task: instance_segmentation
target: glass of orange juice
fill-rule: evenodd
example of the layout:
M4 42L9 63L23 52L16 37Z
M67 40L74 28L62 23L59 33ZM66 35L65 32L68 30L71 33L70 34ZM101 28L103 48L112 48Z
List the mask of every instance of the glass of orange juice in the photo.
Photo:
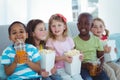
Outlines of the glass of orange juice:
M16 53L18 57L18 63L21 64L25 62L26 60L25 61L24 57L26 53L25 49L25 45L23 41L20 41L16 42L14 46L16 51Z
M92 61L94 62L89 62L93 64L89 66L89 72L91 76L96 76L97 75L98 63L97 61Z

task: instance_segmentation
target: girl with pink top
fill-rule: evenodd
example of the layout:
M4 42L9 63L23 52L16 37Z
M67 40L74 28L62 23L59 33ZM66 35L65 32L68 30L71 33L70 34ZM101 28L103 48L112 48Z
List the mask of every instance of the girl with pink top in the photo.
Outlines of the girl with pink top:
M65 67L64 63L65 61L70 63L72 62L72 58L67 56L63 56L65 55L63 54L69 50L74 49L75 46L74 43L73 39L67 35L68 30L67 26L66 19L63 15L59 14L55 14L51 16L49 20L49 37L47 42L46 45L47 48L51 49L56 51L56 58L55 63L56 61L55 65L57 69L57 72L60 76L61 74L62 79L65 80L84 80L80 77L82 76L79 74L72 76L71 76L65 72Z

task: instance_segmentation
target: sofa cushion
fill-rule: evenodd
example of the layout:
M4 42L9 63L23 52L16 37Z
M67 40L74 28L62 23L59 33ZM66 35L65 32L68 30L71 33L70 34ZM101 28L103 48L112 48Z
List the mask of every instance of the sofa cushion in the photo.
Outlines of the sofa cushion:
M0 80L6 80L7 77L4 71L4 68L2 64L1 63L1 55L0 58Z

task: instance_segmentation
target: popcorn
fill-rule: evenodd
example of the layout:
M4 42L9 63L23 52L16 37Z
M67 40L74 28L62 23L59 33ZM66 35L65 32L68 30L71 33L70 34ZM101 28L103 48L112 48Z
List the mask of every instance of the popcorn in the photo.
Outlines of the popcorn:
M80 54L80 51L75 49L71 50L67 51L69 52L64 53L65 56L72 56L70 57Z
M39 51L41 55L41 53L47 54L55 52L56 51L51 50L43 49Z
M54 66L55 60L55 51L51 50L43 49L39 51L40 55L42 58L40 61L41 67L43 69L45 69L45 71L49 72L49 77L51 74L51 70Z
M65 53L64 55L67 56L71 56L72 58L72 63L65 62L65 70L68 74L72 76L78 74L80 74L81 68L81 62L79 56L81 55L79 50L74 49L72 50L71 50Z

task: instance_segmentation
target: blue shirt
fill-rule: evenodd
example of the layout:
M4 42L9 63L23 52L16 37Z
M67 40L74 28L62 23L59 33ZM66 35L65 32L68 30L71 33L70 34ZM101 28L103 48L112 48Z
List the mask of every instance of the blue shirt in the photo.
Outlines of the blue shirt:
M36 72L30 68L27 64L17 64L17 68L16 66L14 73L12 75L8 76L8 80L18 80L27 79L40 77L37 72ZM8 46L3 52L2 55L1 64L5 65L9 65L13 63L15 55L16 55L16 52L13 46L14 45L12 45ZM38 49L32 45L28 44L26 44L25 48L30 60L33 62L36 62L40 60L41 59Z

